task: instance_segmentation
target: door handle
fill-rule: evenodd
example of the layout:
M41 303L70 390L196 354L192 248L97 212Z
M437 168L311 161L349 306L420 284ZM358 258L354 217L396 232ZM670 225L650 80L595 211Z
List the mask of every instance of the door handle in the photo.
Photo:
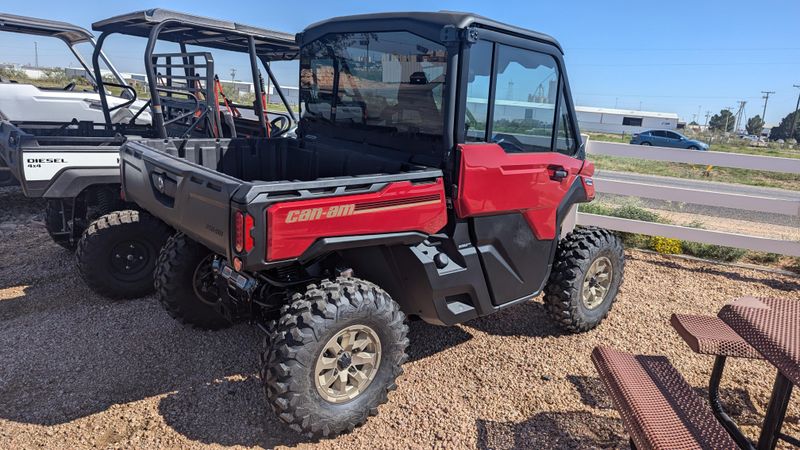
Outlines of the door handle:
M558 168L554 168L554 170L551 176L550 175L551 180L557 181L561 181L566 178L567 178L568 174L568 171L562 167L556 167Z

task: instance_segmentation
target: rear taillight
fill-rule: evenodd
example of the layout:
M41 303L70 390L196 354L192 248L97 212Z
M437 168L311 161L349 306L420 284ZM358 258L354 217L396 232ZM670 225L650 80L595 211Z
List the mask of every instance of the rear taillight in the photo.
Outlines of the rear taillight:
M254 246L254 240L252 235L252 231L254 227L254 221L253 217L248 214L245 214L244 227L244 248L246 253L252 250Z
M254 248L254 240L252 236L252 231L254 227L254 218L248 214L238 211L235 213L234 224L234 248L237 253L248 252Z

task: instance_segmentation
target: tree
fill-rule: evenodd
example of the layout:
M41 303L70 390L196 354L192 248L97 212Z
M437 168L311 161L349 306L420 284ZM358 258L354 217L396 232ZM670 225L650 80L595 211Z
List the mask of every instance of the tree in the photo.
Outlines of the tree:
M691 126L698 126L699 124L694 120L693 120L688 124Z
M709 122L709 128L715 131L732 132L735 126L736 119L730 110L724 109L718 114L713 115Z
M783 118L778 126L771 128L769 138L771 140L775 140L782 139L786 140L790 138L789 134L792 125L792 121L794 114L798 114L797 121L797 125L795 129L794 138L796 140L800 140L800 112L788 113L784 118Z
M755 115L757 116L752 117L747 121L746 128L748 134L753 135L760 136L762 131L764 127L764 121L759 115Z

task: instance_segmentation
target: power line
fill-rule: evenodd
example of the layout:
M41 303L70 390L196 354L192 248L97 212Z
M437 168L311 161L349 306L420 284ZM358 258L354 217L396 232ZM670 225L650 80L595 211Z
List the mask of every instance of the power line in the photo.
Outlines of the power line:
M751 62L736 62L714 63L650 63L628 64L609 64L605 63L601 64L597 63L573 63L569 66L600 67L665 67L670 66L685 67L708 66L743 66L756 65L760 66L771 65L800 65L800 62L788 62L784 61L774 62Z
M638 47L609 47L605 48L601 47L566 47L565 50L572 51L597 51L601 50L608 51L737 51L758 51L773 50L777 51L800 50L800 47L747 47L735 48L731 47L703 48L705 47L664 48L650 47L652 48Z

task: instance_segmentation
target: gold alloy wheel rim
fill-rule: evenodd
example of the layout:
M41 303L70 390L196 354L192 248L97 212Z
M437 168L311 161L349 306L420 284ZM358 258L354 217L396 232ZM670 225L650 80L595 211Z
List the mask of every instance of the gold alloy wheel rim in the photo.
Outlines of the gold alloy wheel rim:
M601 305L607 296L613 277L613 268L610 259L606 257L599 257L590 266L584 278L582 289L582 299L584 304L587 309L594 309Z
M380 340L373 329L364 325L352 325L341 330L327 342L317 359L314 375L315 384L318 392L325 400L334 403L341 403L349 401L355 398L367 389L377 373L380 364L381 354L381 345Z

